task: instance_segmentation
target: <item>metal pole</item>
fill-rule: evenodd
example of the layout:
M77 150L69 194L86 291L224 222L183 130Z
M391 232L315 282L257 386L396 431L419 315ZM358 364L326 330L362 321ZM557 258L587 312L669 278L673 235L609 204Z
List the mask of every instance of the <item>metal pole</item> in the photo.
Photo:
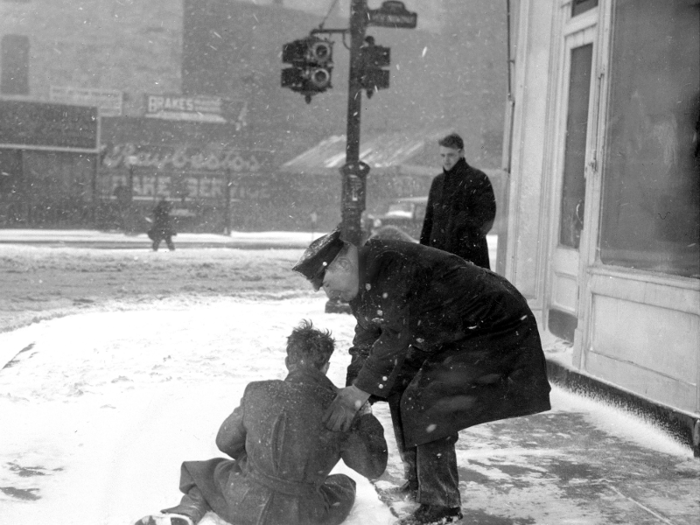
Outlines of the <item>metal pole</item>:
M224 231L225 235L231 235L231 173L230 168L226 168L225 192L225 208L224 227Z
M350 51L349 90L348 103L347 128L346 163L359 161L360 137L361 87L359 78L361 65L359 51L364 39L366 26L365 22L366 10L366 0L353 0L350 18L350 34L351 40Z
M134 167L133 163L130 163L129 166L128 189L128 198L129 204L130 206L133 202L134 180Z
M134 229L133 219L134 215L134 200L133 196L134 192L134 172L136 159L135 156L130 156L126 159L129 163L128 190L128 199L126 207L124 211L124 218L123 220L125 233L132 233Z
M350 59L348 101L346 145L346 164L340 169L342 185L341 197L342 239L359 247L362 240L362 227L361 220L365 205L366 177L369 171L369 166L359 161L360 153L360 120L362 91L360 83L361 66L360 49L364 40L368 14L366 0L352 0L350 16ZM351 313L348 305L337 300L328 299L325 308L326 313Z
M99 168L101 164L102 156L99 152L98 154L94 155L92 179L91 182L91 223L93 228L96 228L98 205L97 184L97 180L99 173Z
M363 43L367 24L368 11L366 0L353 0L351 5L350 20L350 61L347 124L346 163L341 169L342 181L342 208L341 212L343 237L348 241L356 245L360 244L362 236L361 217L365 207L366 178L370 167L360 161L360 126L362 89L360 84L361 62L359 50Z

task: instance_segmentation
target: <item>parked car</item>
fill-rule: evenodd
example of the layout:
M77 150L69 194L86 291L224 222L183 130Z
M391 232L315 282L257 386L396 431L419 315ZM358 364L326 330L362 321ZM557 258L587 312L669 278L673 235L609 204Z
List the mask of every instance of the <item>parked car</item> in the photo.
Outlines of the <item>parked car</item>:
M426 196L414 197L399 198L388 203L387 211L382 214L370 214L366 215L365 229L369 237L383 234L383 232L390 237L390 230L399 230L410 237L415 240L419 239L425 215L428 197Z

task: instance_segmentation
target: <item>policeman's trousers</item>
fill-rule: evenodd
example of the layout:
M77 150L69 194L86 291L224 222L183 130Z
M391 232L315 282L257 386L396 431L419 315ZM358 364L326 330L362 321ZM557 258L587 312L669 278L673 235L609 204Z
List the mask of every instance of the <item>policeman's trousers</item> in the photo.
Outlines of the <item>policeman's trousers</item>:
M459 434L452 435L424 444L406 448L401 422L400 403L402 393L389 395L388 400L396 440L400 455L405 467L405 472L409 487L417 488L417 501L422 504L436 505L454 508L461 506L455 446Z

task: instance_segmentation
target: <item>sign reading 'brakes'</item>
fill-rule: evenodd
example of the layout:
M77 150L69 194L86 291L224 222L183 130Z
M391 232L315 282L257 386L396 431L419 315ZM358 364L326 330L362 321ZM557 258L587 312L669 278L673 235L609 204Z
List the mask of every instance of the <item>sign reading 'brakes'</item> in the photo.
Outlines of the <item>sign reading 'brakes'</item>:
M246 114L246 104L239 100L231 100L213 96L153 95L149 93L146 97L146 107L145 116L151 118L157 118L169 120L179 120L199 122L234 123L241 127L245 126Z

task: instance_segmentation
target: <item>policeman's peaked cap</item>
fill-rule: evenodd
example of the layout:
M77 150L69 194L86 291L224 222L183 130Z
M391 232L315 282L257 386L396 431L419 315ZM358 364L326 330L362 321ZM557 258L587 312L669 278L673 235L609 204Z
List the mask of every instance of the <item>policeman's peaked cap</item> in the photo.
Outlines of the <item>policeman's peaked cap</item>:
M325 272L327 268L333 261L346 243L341 239L341 233L338 227L335 230L313 241L305 251L292 270L301 274L310 281L317 291L322 285Z

